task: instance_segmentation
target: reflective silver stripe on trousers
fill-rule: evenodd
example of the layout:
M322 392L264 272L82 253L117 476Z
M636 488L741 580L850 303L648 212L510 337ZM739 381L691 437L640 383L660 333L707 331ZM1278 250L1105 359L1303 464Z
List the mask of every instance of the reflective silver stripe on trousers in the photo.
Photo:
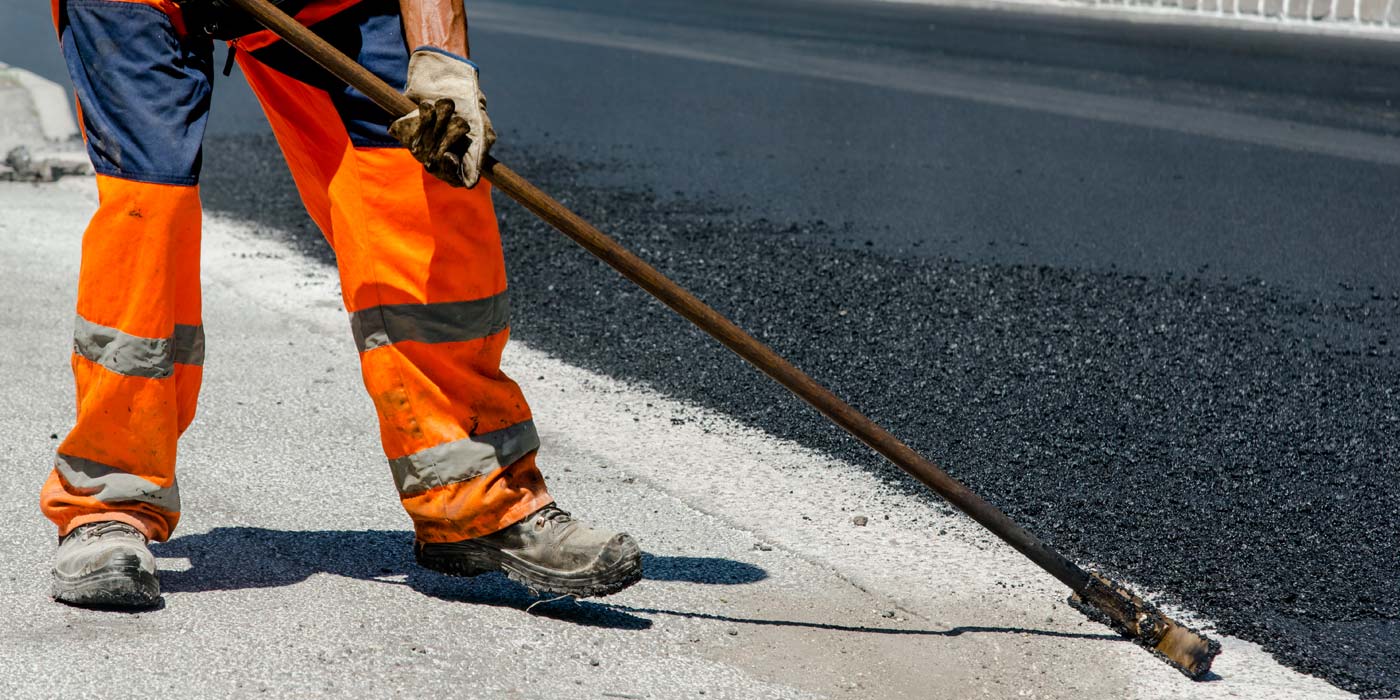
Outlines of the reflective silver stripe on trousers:
M409 495L447 484L465 481L514 463L539 447L539 439L533 422L528 420L507 428L439 445L408 456L390 460L390 466L400 494Z
M162 487L146 479L101 463L58 453L55 462L55 467L63 480L79 494L96 498L105 503L132 502L144 502L172 512L180 512L180 499L178 485L173 483L170 487Z
M175 363L202 366L204 359L204 330L202 326L177 325L173 336L166 338L149 338L132 335L113 328L94 323L78 315L75 322L74 345L75 353L114 372L129 376L152 378L163 378L172 375Z
M351 324L357 347L362 352L378 347L404 341L431 343L459 342L487 337L507 328L509 320L509 302L507 291L493 296L473 301L414 304L380 305L351 313Z

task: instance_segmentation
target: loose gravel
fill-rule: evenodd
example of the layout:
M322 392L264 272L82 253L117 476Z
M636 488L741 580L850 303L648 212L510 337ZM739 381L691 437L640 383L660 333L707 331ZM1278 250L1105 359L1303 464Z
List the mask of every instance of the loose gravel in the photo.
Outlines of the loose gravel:
M858 230L835 230L819 222L773 222L683 199L597 183L600 164L562 163L516 148L501 157L690 289L1067 554L1207 616L1225 633L1258 642L1286 664L1371 698L1400 694L1400 463L1400 296L1390 290L1345 290L1319 299L1256 281L1214 278L1205 271L1147 276L1025 265L972 264L915 251L898 257L865 249ZM499 210L512 277L515 337L584 367L648 384L864 466L912 490L922 488L546 226L502 198ZM303 213L270 137L214 139L207 146L204 196L207 206L252 220L326 261L331 255Z

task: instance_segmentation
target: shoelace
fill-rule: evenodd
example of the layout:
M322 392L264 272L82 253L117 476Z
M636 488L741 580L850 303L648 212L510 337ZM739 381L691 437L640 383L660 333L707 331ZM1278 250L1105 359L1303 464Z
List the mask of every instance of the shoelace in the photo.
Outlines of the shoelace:
M83 531L83 538L93 538L108 534L117 533L121 533L133 535L144 538L140 534L138 530L126 523L119 521L104 521L86 527Z
M560 524L566 524L573 521L570 513L559 508L552 504L541 509L537 517L545 521Z

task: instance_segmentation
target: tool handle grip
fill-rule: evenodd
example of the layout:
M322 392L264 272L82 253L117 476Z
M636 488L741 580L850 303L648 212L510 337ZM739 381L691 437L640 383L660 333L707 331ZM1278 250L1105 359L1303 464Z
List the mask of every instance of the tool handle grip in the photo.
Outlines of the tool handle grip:
M1006 515L852 407L722 315L504 165L489 157L483 168L484 177L502 191L821 412L826 417L906 471L1074 590L1081 591L1089 584L1089 574L1010 519ZM245 11L264 26L395 116L410 113L417 105L376 76L265 0L226 0Z

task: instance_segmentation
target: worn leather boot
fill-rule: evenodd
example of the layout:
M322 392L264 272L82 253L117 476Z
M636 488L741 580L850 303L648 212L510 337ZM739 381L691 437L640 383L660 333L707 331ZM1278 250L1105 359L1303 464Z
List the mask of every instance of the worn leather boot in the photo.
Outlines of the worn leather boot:
M455 576L471 576L497 571L535 591L583 597L609 595L630 586L642 577L640 547L630 535L592 529L573 519L570 514L551 504L512 526L486 536L450 543L415 543L415 557L421 566Z
M161 597L154 556L148 550L146 537L131 525L116 521L103 521L78 526L61 540L53 563L51 595L54 599L71 605L93 607L143 608L155 606Z

